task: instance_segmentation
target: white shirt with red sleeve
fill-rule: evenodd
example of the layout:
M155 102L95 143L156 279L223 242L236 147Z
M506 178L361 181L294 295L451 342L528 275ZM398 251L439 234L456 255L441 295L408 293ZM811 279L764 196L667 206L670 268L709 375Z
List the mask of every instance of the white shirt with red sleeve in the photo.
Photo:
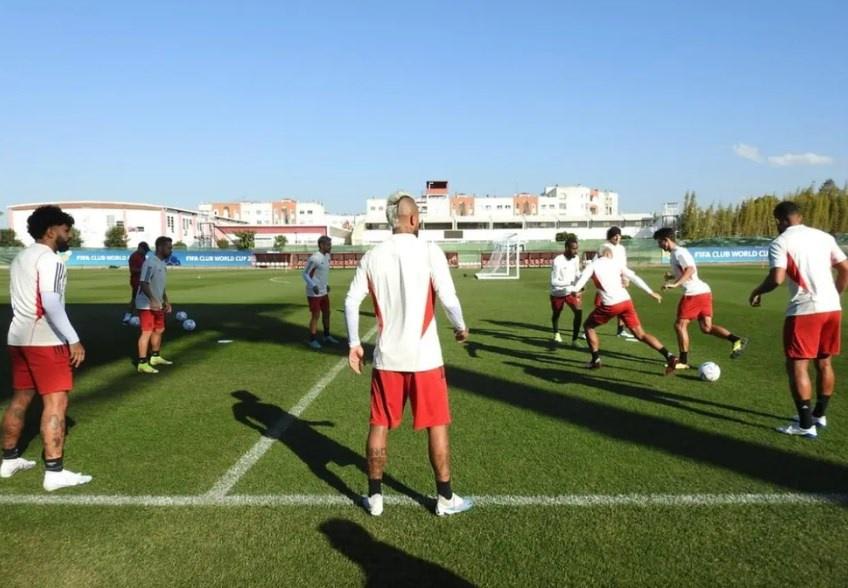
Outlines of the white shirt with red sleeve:
M694 258L686 248L678 246L670 252L670 261L672 270L675 280L679 280L682 276L687 268L693 268L694 271L688 280L681 285L684 292L684 296L693 296L712 292L709 285L699 278L696 264Z
M368 251L361 260L347 294L345 308L348 335L351 347L359 345L358 320L359 306L366 295L371 295L378 326L378 337L374 353L374 367L378 369L403 372L427 371L442 366L443 362L435 318L435 301L438 296L455 330L465 330L460 306L444 252L435 244L426 242L411 234L393 234L389 239Z
M319 251L314 253L310 256L302 273L302 277L306 283L306 293L307 297L321 297L327 295L327 290L330 266L330 254L324 254ZM319 288L317 295L314 290L315 285Z
M19 253L12 262L10 268L10 291L13 314L7 337L7 345L15 346L53 347L75 342L79 340L71 327L69 334L74 340L70 341L51 325L47 319L42 301L42 294L53 293L58 295L64 309L64 295L67 282L67 271L63 260L48 246L38 243L34 243Z
M575 292L573 287L580 274L580 258L576 255L569 260L563 253L555 257L552 263L550 282L550 296L562 297Z
M840 297L835 285L831 267L845 260L846 256L831 235L822 231L802 225L794 225L789 227L769 245L769 260L770 268L784 268L789 279L788 285L790 297L785 316L792 316L830 312L841 310Z
M652 289L638 276L631 270L620 265L618 260L601 255L585 268L574 287L575 291L580 291L591 278L601 298L602 306L612 306L631 299L630 295L622 283L622 278L625 277L647 293L652 293Z

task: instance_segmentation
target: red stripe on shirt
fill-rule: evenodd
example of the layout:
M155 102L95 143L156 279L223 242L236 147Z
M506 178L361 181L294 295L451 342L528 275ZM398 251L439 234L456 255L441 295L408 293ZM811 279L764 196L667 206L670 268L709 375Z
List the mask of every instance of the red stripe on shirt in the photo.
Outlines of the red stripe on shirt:
M797 264L791 255L787 254L787 275L801 288L805 290L810 291L802 276L800 272L799 268Z
M597 289L603 291L604 289L600 281L594 273L592 275L592 280L594 284Z
M431 279L427 300L425 303L425 311L421 334L423 336L426 332L432 322L433 322L435 314L435 288Z
M381 333L383 329L383 321L381 312L379 304L377 300L375 290L371 281L368 277L368 289L371 296L375 315L377 324L378 333Z
M40 276L37 275L36 284L36 293L35 297L36 311L36 318L39 319L45 315L44 311L43 304L40 291Z

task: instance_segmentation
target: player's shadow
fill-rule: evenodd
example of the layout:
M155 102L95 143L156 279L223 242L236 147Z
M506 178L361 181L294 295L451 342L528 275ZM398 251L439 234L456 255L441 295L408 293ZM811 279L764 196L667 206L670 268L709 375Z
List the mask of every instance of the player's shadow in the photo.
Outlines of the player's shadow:
M401 586L435 586L440 588L461 587L470 587L474 585L446 568L409 554L387 543L377 540L363 527L351 521L335 518L324 522L319 526L319 530L325 535L334 549L361 567L365 577L364 585L368 587Z
M327 467L331 463L340 467L355 466L363 475L367 476L366 463L364 457L318 431L316 427L333 427L334 423L327 421L309 421L301 419L273 404L262 402L260 398L245 390L236 390L230 395L238 400L232 407L234 418L239 422L257 431L263 436L280 441L308 466L314 475L359 506L363 496L351 488L336 474ZM406 495L425 507L432 508L433 501L390 476L384 475L383 481L386 486L401 494Z
M524 323L512 321L508 321L488 319L484 319L484 322L509 329L515 329L519 331L533 330L547 333L551 333L551 327L548 325L537 325L528 323Z
M636 412L589 398L559 394L531 385L526 380L515 382L454 366L448 369L448 378L454 386L487 399L560 420L622 442L639 445L671 455L727 470L735 474L800 492L844 493L848 485L848 465L780 448L777 443L803 443L807 441L774 435L774 444L765 445L728 436L716 430L704 430L663 417ZM587 377L582 384L602 390L620 388L623 384L598 381ZM646 395L651 391L642 387L631 392ZM846 505L845 499L837 497L837 501Z

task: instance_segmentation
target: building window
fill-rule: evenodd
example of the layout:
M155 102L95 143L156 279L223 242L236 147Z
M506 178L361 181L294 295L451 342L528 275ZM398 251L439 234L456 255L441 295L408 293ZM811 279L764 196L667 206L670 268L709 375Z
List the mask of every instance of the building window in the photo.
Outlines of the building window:
M175 225L174 220L174 216L172 215L167 215L166 218L166 225L169 231L169 232L173 233Z
M116 221L116 225L117 227L124 228L124 221Z

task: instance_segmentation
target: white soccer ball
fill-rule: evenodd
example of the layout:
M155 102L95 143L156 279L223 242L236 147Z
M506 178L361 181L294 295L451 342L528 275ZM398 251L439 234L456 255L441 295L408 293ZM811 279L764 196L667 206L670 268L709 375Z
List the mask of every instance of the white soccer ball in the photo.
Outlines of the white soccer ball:
M194 320L190 319L187 319L181 323L184 330L188 331L192 331L196 328L196 324Z
M140 318L137 316L132 316L129 321L129 325L136 327L140 326Z
M701 380L712 382L717 381L721 374L721 370L718 364L711 362L705 362L699 366L699 376Z
M188 314L184 311L179 311L175 313L175 319L178 321L182 322L188 319Z

